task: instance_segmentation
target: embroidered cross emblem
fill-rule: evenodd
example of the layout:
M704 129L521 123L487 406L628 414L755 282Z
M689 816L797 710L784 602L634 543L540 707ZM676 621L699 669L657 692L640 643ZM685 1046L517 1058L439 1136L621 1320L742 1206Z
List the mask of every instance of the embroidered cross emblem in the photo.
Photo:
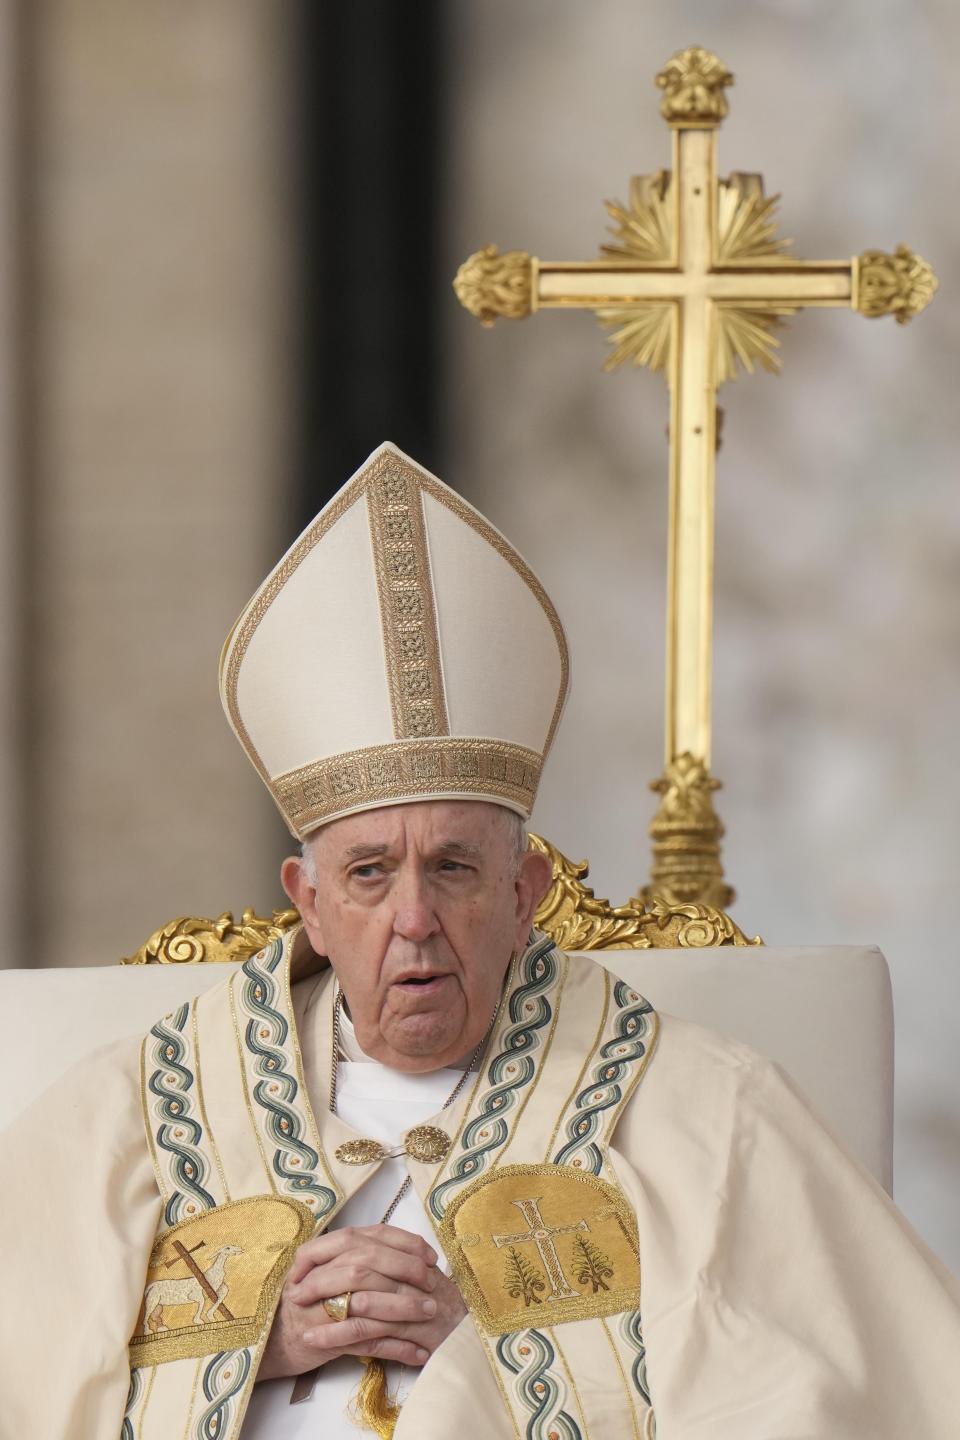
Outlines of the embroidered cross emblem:
M519 1199L510 1202L519 1209L529 1228L526 1232L490 1236L498 1249L506 1244L535 1243L552 1289L547 1301L554 1301L578 1295L567 1281L554 1240L555 1236L579 1231L588 1232L590 1227L584 1218L574 1223L551 1227L546 1224L540 1212L541 1196L531 1198Z

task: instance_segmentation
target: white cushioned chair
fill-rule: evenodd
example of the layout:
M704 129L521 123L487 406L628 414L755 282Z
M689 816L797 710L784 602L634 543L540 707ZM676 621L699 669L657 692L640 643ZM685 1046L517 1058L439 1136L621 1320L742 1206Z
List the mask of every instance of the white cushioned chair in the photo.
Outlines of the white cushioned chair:
M780 948L746 949L595 951L592 956L624 976L660 1009L734 1036L773 1058L790 1074L848 1149L889 1189L892 1175L893 1025L889 979L885 959L875 947ZM0 1128L72 1064L111 1040L145 1031L157 1017L224 978L223 965L158 965L0 971L0 1010L8 1018L6 1040L0 1055Z

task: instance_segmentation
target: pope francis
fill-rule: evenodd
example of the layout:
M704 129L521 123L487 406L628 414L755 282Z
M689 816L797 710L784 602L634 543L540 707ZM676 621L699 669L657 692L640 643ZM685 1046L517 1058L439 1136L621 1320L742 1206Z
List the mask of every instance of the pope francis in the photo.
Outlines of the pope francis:
M505 539L458 496L391 446L382 446L314 520L252 598L228 639L221 662L221 694L232 727L303 849L281 872L303 924L149 1030L81 1065L18 1120L5 1139L0 1370L0 1436L43 1440L344 1440L362 1428L401 1440L810 1440L955 1440L960 1433L960 1297L886 1196L825 1132L777 1068L740 1045L664 1015L606 969L562 953L530 925L549 880L549 862L526 848L524 827L569 686L566 639L544 588Z

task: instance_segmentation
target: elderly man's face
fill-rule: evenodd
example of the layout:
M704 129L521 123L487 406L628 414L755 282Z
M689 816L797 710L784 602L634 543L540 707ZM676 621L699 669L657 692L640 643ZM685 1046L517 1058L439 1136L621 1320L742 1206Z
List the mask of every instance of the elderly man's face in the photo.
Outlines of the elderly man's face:
M411 1074L435 1070L471 1053L488 1029L512 952L525 945L534 912L550 881L549 861L531 852L517 860L508 816L502 807L481 802L432 801L394 806L344 817L321 828L310 841L318 879L314 888L300 860L286 860L282 882L300 911L314 950L328 957L338 976L360 1046L370 1057Z

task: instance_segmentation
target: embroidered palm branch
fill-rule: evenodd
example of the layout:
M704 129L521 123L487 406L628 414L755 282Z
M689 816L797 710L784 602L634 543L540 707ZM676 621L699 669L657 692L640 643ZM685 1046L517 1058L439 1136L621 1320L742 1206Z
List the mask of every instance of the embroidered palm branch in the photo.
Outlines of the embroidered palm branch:
M595 1295L600 1289L609 1290L609 1285L605 1282L615 1274L608 1258L596 1245L578 1235L574 1240L572 1250L574 1272L579 1285L590 1284Z
M515 1299L523 1298L525 1307L542 1302L538 1293L546 1290L546 1280L539 1268L524 1258L514 1246L510 1246L507 1252L504 1283L508 1294Z

